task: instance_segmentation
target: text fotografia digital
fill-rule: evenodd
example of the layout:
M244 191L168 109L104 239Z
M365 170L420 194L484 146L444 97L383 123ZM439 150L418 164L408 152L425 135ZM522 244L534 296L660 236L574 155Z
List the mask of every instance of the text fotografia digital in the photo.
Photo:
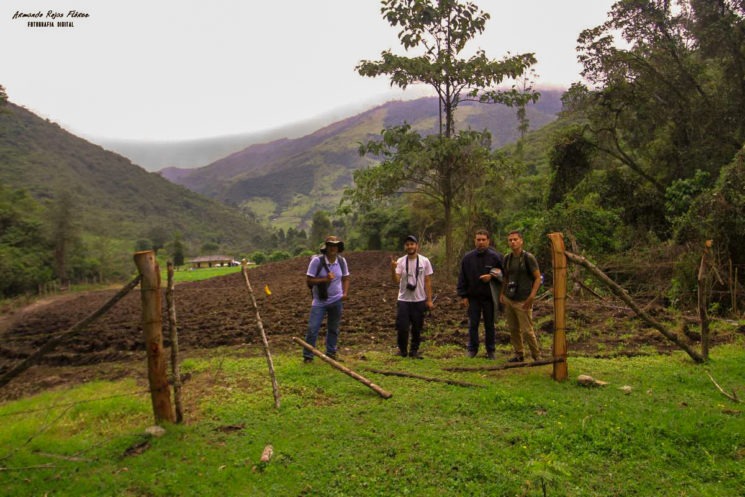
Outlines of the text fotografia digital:
M14 20L25 20L28 27L74 27L73 21L85 19L91 17L88 13L75 10L70 10L66 12L60 12L53 10L43 11L42 10L29 12L16 11L11 18Z

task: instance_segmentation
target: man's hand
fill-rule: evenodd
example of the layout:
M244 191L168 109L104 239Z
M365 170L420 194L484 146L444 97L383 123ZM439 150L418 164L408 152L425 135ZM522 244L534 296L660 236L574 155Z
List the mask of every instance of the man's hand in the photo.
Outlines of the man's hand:
M486 283L490 281L492 277L490 274L486 274L479 276L479 278L482 282Z

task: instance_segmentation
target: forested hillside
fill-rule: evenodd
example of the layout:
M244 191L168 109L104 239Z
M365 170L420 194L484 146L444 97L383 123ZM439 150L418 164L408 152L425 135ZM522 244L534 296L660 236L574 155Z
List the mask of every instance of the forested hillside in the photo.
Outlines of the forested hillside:
M8 272L10 266L23 267L31 275L28 279L52 277L62 258L68 258L69 276L105 278L105 273L120 273L126 266L135 248L161 247L177 238L188 253L196 255L205 244L215 250L246 253L260 245L268 238L267 230L238 211L171 183L154 173L148 173L125 158L102 149L11 103L0 107L0 180L2 232L3 265Z

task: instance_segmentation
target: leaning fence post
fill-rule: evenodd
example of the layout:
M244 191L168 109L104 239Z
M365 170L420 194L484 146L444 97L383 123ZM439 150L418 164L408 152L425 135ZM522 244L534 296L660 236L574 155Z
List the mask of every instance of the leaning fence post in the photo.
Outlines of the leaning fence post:
M275 403L275 408L280 409L280 396L279 387L277 382L272 358L267 337L259 311L255 296L252 289L248 275L248 269L244 260L241 270L257 320L257 325L261 335L270 376L272 384Z
M156 260L154 251L135 252L134 261L141 276L142 322L145 346L147 351L148 373L149 384L154 415L156 423L163 421L174 422L174 417L171 405L170 392L167 375L167 363L163 349L162 330L162 307L160 271Z
M167 264L167 278L166 301L168 309L169 327L169 333L171 344L171 369L173 378L175 413L177 423L182 423L183 419L183 410L181 398L181 377L179 361L179 349L178 334L175 303L174 298L174 265L170 260Z

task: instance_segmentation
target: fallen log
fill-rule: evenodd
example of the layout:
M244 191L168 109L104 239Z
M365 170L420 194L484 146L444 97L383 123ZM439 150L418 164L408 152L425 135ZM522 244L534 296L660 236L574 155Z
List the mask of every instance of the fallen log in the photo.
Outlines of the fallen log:
M374 383L329 357L300 338L292 337L292 340L302 346L321 359L329 364L336 369L346 374L367 386L384 398L387 399L391 397L392 393L386 391Z
M26 359L0 377L0 388L8 383L14 378L30 367L38 362L41 358L67 339L85 328L109 310L114 305L125 296L140 283L141 277L138 275L124 287L99 309L73 326L73 327L51 339Z
M705 362L704 358L687 344L675 333L670 331L640 308L627 292L593 264L583 257L567 251L565 251L565 255L569 261L576 264L580 264L587 269L597 278L608 286L612 292L627 304L636 314L650 325L661 333L669 340L683 350L697 363L701 363Z
M470 367L458 367L442 368L446 371L488 371L503 370L517 368L532 367L557 364L565 362L565 358L554 358L556 359L551 359L528 362L507 363L498 365L490 365Z
M430 382L439 382L458 386L484 388L484 385L477 384L447 379L428 377L412 373L391 371L387 371L369 368L366 368L366 371L389 376L408 377L422 380Z

